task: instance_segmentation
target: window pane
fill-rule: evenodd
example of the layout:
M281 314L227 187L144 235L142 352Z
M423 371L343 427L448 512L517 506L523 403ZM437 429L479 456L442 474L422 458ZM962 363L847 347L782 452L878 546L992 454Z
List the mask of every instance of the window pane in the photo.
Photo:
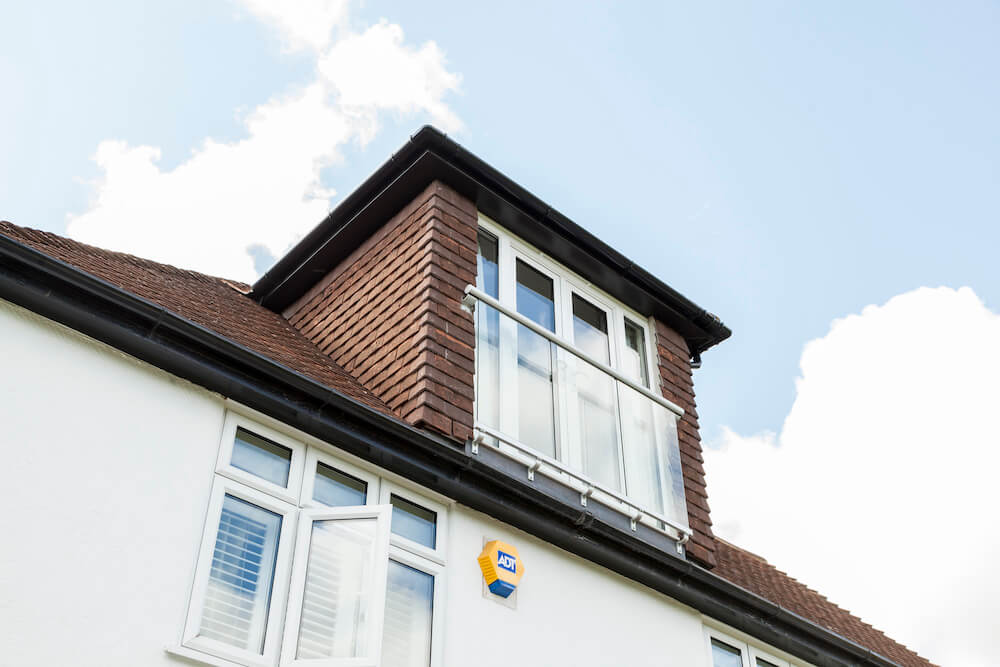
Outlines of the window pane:
M607 317L604 311L576 294L573 294L574 338L574 344L590 356L606 364L610 364L608 337Z
M761 658L757 657L755 660L757 667L778 667L775 664Z
M362 505L366 504L367 487L366 483L320 462L317 466L313 495L314 500L328 506L349 506Z
M555 424L552 371L553 345L543 337L519 324L517 337L518 417L518 440L550 456L555 456ZM551 279L518 259L516 267L517 281L516 302L517 312L549 330L555 332L554 286Z
M427 667L430 663L434 576L390 560L388 566L388 575L383 644L383 667Z
M517 260L517 312L547 329L551 331L555 330L554 300L553 295L554 291L553 282L550 278L522 261Z
M624 384L618 384L619 405L625 463L627 494L631 499L660 514L669 514L667 506L668 482L670 472L666 449L671 443L667 433L658 432L658 428L667 429L671 416L666 413L666 409Z
M272 582L282 517L274 513L227 494L224 499L202 615L199 635L220 641L232 646L262 654Z
M392 494L390 500L393 507L391 529L393 533L417 543L432 548L436 548L436 513Z
M601 370L582 360L574 359L573 388L578 403L579 435L584 473L593 479L615 490L620 490L621 484L615 398L615 380ZM606 312L574 293L573 295L574 344L591 357L606 364L610 363L610 353Z
M241 428L237 428L231 461L232 466L250 473L283 487L287 487L292 453L290 449L277 444Z
M477 287L494 298L499 298L498 285L499 281L498 264L498 242L496 238L482 230L478 232Z
M649 388L649 382L644 330L626 318L624 322L625 329L626 345L622 371L624 375L640 382L644 387Z
M476 418L488 426L499 429L499 368L500 312L480 302L476 307L475 314L477 342L476 349ZM477 286L492 297L499 298L498 246L496 238L481 231L479 237L477 267L478 267Z
M364 657L370 654L367 630L374 582L373 570L375 563L376 519L354 519L317 520L313 523L305 581L296 655L300 659Z
M741 652L737 649L712 638L712 649L713 667L742 667L742 661Z

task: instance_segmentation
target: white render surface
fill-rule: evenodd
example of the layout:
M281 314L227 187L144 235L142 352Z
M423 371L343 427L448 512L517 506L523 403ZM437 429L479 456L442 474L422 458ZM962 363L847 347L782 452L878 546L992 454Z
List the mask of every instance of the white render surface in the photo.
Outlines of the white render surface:
M164 651L180 642L225 416L224 399L1 300L0 329L4 358L0 382L0 440L3 444L2 518L0 522L0 665L156 666L192 664ZM434 667L550 666L599 667L708 666L701 616L690 608L472 510L454 504L449 513L444 590L442 647ZM477 559L485 539L499 539L517 546L526 571L512 605L485 597Z
M447 590L448 599L444 665L451 667L569 666L580 667L709 667L701 616L692 609L654 591L470 509L456 506L450 517L451 530ZM514 609L482 594L482 577L476 560L485 540L499 539L515 546L525 567Z
M133 666L182 664L164 653L164 647L178 642L193 574L224 416L223 402L216 396L0 300L0 339L3 343L3 369L0 381L0 440L3 444L0 529L0 665L21 666Z

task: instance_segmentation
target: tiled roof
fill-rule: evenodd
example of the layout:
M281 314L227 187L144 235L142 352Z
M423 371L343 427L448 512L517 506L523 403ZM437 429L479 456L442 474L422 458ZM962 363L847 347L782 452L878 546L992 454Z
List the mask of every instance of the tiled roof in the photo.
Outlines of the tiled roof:
M766 560L716 537L716 549L717 565L711 572L790 611L905 667L927 667L933 664L850 613L831 602L825 597L769 564Z
M283 318L247 297L249 286L236 282L162 264L130 255L101 249L50 233L22 227L0 220L0 233L162 307L309 378L388 415L395 416L387 405L319 350Z
M389 407L322 352L281 316L262 306L247 296L249 286L125 254L97 248L50 233L22 227L0 220L0 234L66 263L172 312L387 415L397 417ZM713 573L790 611L906 667L926 667L932 664L755 555L716 539L717 564Z

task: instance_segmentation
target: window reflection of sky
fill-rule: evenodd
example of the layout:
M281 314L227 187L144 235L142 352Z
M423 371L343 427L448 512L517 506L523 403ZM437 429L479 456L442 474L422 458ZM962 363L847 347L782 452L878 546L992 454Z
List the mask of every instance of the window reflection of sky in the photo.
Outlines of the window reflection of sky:
M231 464L235 467L255 475L282 487L287 487L291 460L291 450L240 428L236 432L231 460Z
M432 511L410 502L393 494L391 498L392 509L392 532L400 536L422 545L432 548L436 548L436 513Z
M383 642L383 667L428 667L430 659L434 581L433 576L390 559L389 566Z
M263 648L265 618L270 595L278 538L283 517L227 494L224 499L209 577L209 581L201 626L199 634L241 648L261 652Z

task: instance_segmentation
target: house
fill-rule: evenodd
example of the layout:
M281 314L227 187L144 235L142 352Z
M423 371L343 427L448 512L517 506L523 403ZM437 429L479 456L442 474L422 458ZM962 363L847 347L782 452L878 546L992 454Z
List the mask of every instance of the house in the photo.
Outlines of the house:
M431 127L422 129L252 286L187 271L0 222L0 339L5 345L0 410L4 446L4 547L1 577L2 665L361 665L389 667L530 665L731 667L931 664L762 560L712 535L691 372L704 352L731 335L720 321Z

